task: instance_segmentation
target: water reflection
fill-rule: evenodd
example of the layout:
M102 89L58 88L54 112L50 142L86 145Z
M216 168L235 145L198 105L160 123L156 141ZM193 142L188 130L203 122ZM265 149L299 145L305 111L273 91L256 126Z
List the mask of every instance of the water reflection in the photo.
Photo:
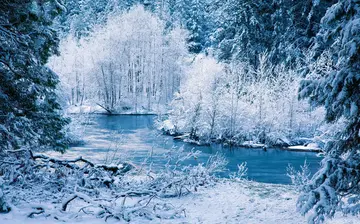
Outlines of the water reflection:
M304 163L305 158L310 165L310 169L313 173L318 169L321 158L317 157L315 153L285 151L280 149L269 149L266 151L259 149L235 148L235 149L224 148L218 145L206 146L196 146L173 140L173 137L161 135L154 127L154 120L155 116L149 115L136 116L132 115L109 116L101 115L95 115L92 117L94 124L85 127L85 145L70 148L67 153L60 156L64 158L71 158L81 156L88 158L99 163L105 163L127 160L139 165L151 154L151 160L153 169L159 169L168 161L164 158L166 154L183 147L186 152L194 149L202 152L197 159L190 159L184 163L189 164L205 163L210 156L220 152L224 155L229 162L227 166L228 171L218 174L223 177L228 177L229 173L237 171L237 164L246 161L248 168L248 178L260 182L288 184L290 180L286 175L286 167L290 164L297 168Z

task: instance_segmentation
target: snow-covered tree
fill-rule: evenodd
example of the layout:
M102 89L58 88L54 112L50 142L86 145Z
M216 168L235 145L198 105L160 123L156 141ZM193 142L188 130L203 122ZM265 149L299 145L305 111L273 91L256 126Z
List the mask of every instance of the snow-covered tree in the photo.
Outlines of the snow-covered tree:
M276 8L272 16L272 22L274 25L274 29L272 35L272 42L271 51L269 48L272 63L282 63L286 62L288 66L293 66L295 62L304 57L303 51L306 51L313 42L313 40L320 28L319 25L321 19L324 15L328 7L336 1L334 0L324 0L312 1L304 0L292 1L283 0L279 1L273 1L272 5Z
M300 96L308 98L313 105L324 105L326 110L326 121L334 122L341 118L345 118L346 127L338 132L334 138L327 142L325 149L326 155L321 164L321 168L314 176L299 199L298 205L302 215L311 211L310 222L322 222L326 216L332 217L339 208L346 213L359 214L360 210L360 168L360 114L359 110L360 104L360 75L359 71L360 65L360 2L356 0L340 0L329 8L321 21L321 29L317 36L316 43L313 49L317 57L327 57L323 54L329 54L333 66L328 70L310 71L308 79L302 82Z
M266 53L259 56L258 68L256 69L246 63L233 62L229 64L217 62L212 56L199 55L185 71L185 75L181 84L180 90L171 104L172 108L167 124L173 124L173 133L189 133L192 140L208 141L229 141L233 143L241 143L247 139L272 145L286 142L290 139L298 137L312 137L319 126L322 114L322 109L312 110L307 102L297 100L298 89L300 80L295 70L288 70L285 65L273 67Z
M271 17L274 10L274 8L269 0L256 1L257 2L246 0L232 0L222 1L214 0L212 3L212 16L216 22L215 25L215 29L212 35L214 40L213 43L218 52L219 59L227 61L232 60L236 60L245 61L256 67L258 62L258 55L262 52L269 51L273 40L272 35L273 26Z
M169 31L165 32L165 23L154 14L146 10L141 6L137 6L126 12L119 14L110 14L106 24L98 27L92 35L79 41L71 37L65 39L61 44L62 55L51 60L50 66L60 74L69 104L74 105L80 105L87 101L98 104L110 112L129 110L134 112L149 111L158 111L172 100L173 95L178 89L182 72L181 61L187 53L185 41L186 34L184 30L175 27Z
M4 181L2 177L0 177L0 214L3 213L8 213L11 209L8 204L6 200L5 195L3 191L4 185Z
M280 0L263 0L259 1L237 0L212 0L208 2L209 8L208 16L215 22L214 26L209 26L211 35L212 45L216 52L219 59L225 61L237 60L250 62L249 63L257 68L259 60L258 56L262 52L268 51L271 63L275 65L285 63L289 67L295 67L294 63L303 57L302 52L308 48L319 29L320 20L325 13L327 9L335 0L322 0L316 1L300 0L296 1Z
M61 37L65 37L70 34L79 38L90 35L93 32L97 25L105 23L108 17L108 14L118 11L127 10L135 4L141 2L141 0L99 0L95 1L91 0L67 0L63 2L67 10L60 15L55 21L55 25L60 32Z
M221 97L221 89L222 87L219 81L222 75L222 65L216 63L215 58L208 58L203 55L199 55L187 69L187 77L183 79L181 86L180 91L176 96L172 103L171 120L175 126L176 130L189 132L192 138L196 139L204 137L206 138L210 137L214 137L218 119L219 101Z
M62 129L68 122L66 119L62 118L55 90L58 80L57 75L44 65L52 54L57 53L58 40L56 32L50 26L54 17L60 13L64 8L60 1L56 0L34 1L17 1L3 0L0 5L0 109L0 152L5 149L12 149L24 146L50 146L55 148L53 149L63 150L67 144Z
M209 46L209 35L211 20L208 19L207 5L208 7L207 1L201 0L156 0L158 6L157 14L159 14L161 18L165 19L164 14L168 15L166 19L169 24L166 25L173 27L179 24L181 28L188 30L187 42L187 46L190 53L199 53Z

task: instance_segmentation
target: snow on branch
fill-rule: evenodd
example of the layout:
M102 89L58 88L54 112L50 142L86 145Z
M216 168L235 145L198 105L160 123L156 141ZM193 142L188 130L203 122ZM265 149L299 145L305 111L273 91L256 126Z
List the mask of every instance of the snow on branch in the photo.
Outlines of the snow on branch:
M186 160L196 159L199 152L185 152L181 149L171 154L166 155L168 162L159 174L143 167L137 169L135 165L126 162L119 164L96 164L82 157L69 160L62 160L42 154L34 154L31 150L22 149L10 151L4 151L1 156L0 163L0 178L5 181L0 185L4 196L0 195L1 200L11 201L11 206L32 207L26 215L31 218L44 217L51 217L57 220L65 220L72 215L83 216L94 215L99 218L130 221L141 217L149 220L158 219L174 219L185 215L185 209L177 208L165 202L165 198L181 197L197 190L198 187L216 183L213 173L221 171L226 161L219 155L210 159L206 164L191 165L185 166L180 164ZM29 203L40 203L34 206ZM50 204L44 205L44 200Z

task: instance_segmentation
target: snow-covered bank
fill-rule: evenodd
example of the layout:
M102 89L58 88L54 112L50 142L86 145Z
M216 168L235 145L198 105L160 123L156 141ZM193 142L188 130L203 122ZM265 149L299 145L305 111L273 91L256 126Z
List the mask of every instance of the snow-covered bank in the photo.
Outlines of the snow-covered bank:
M163 199L164 202L171 204L175 207L184 208L184 212L185 216L178 218L167 220L156 219L150 220L140 217L131 221L131 223L206 223L210 224L215 223L266 223L270 224L274 223L299 224L307 222L307 218L302 216L296 212L296 202L298 194L292 186L268 184L246 181L221 180L214 186L209 186L205 188L199 188L197 192L180 198ZM32 209L30 205L17 207L9 214L0 215L0 223L4 224L37 223L59 223L59 220L55 220L51 217L40 216L32 219L26 217ZM105 223L104 219L97 219L92 215L79 211L81 205L74 203L69 210L74 213L65 214L59 211L56 214L68 223ZM355 224L359 222L359 217L350 216L346 217L337 214L334 219L324 222L331 224ZM39 201L37 206L50 206L50 201ZM106 223L116 223L119 221L110 219Z
M221 144L225 146L230 146L248 148L257 148L266 150L268 148L278 148L283 150L305 152L323 152L322 148L317 144L312 142L312 139L304 138L299 138L292 140L285 139L287 140L278 139L271 144L266 144L260 143L256 141L241 141L222 139L210 139L206 140L200 139L192 139L190 133L178 133L173 129L169 128L169 122L167 119L162 126L157 127L164 133L162 134L173 136L174 140L182 141L188 143L196 145L202 145Z
M249 148L260 148L264 149L269 148L280 148L285 150L294 151L321 152L322 148L318 144L314 143L314 139L305 137L293 136L287 136L282 133L263 133L257 134L254 132L248 132L246 137L239 133L231 137L224 135L220 135L216 137L210 137L207 135L199 135L195 133L195 134L189 131L178 130L180 129L169 119L165 120L161 120L157 122L157 128L165 134L168 135L173 136L175 140L178 140L197 145L221 144L225 146L231 146ZM207 131L205 130L200 130L199 128L198 132Z
M291 151L298 151L315 152L320 152L324 151L319 147L319 145L315 143L308 143L310 144L303 145L289 146L287 149Z
M267 145L259 143L258 143L251 141L246 141L240 144L241 147L254 148L266 148L267 146Z
M307 218L300 215L296 210L296 202L298 194L292 186L282 185L267 184L245 181L236 182L228 180L219 182L214 188L209 188L203 189L196 194L190 195L180 200L173 199L171 203L175 205L182 205L186 210L187 217L177 223L240 223L278 223L295 224L306 223ZM333 220L329 220L325 223L358 223L360 217L344 217L337 215Z
M68 106L68 108L66 110L67 113L72 114L90 113L107 113L107 111L101 107L97 105L82 105L78 106L72 105L70 106Z
M145 108L134 110L136 109L120 110L115 110L110 112L99 105L93 104L88 104L84 105L79 105L81 106L72 105L67 107L66 112L70 114L83 114L81 113L90 114L101 114L122 115L149 115L164 114L166 110L165 108L161 108L158 110L151 110L143 109Z

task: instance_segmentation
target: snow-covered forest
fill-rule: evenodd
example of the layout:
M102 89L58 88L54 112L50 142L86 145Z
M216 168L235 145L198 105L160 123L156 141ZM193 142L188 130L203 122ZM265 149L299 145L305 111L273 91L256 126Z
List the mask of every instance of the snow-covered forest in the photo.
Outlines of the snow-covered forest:
M72 35L68 35L60 44L61 55L56 58L52 58L49 64L52 69L59 74L68 105L81 105L89 103L99 104L111 112L118 112L130 110L136 113L143 111L157 111L170 102L174 94L179 88L182 69L180 59L187 53L185 42L186 31L177 27L171 30L165 30L165 22L141 6L136 6L129 11L110 14L105 25L97 27L94 33L79 39Z
M360 218L360 0L300 0L296 1L272 0L144 0L1 0L0 8L0 223L106 222L165 223L304 223L357 223ZM229 168L226 156L214 151L215 145L227 150L242 149L277 152L297 150L315 153L322 160L312 175L304 155L305 164L299 168L289 165L287 172L291 185L274 185L269 174L270 183L258 183L247 178L247 161L236 161L237 170ZM77 151L77 147L88 144L86 149L98 146L98 158L102 153L103 139L87 138L94 116L155 115L156 137L193 145L194 149L170 147L165 153L152 142L146 142L151 148L142 163L130 158L131 151L121 151L121 145L127 146L146 147L137 142L141 136L155 134L148 128L126 129L138 122L129 119L129 127L125 124L120 135L113 132L104 162L92 161L94 151ZM276 200L283 206L269 211L254 205L254 201L273 207L272 200ZM217 208L208 204L226 204L217 195L234 207L219 214ZM204 163L200 155L201 147L210 147L212 153ZM113 119L97 130L105 134L106 127L114 131ZM228 169L235 172L225 178L218 175ZM128 140L119 139L138 133L138 137ZM229 190L239 202L226 195ZM96 143L90 147L88 140ZM259 154L259 161L265 159Z

